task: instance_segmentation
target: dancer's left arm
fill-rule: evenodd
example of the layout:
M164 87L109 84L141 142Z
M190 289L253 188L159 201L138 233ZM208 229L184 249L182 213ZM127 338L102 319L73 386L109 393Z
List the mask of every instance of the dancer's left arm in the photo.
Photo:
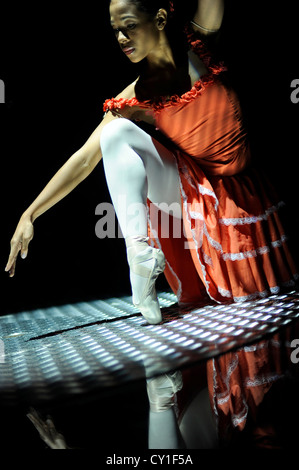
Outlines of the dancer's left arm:
M198 30L202 35L208 35L214 33L220 29L222 23L224 12L224 0L198 0L198 4L196 12L192 20L202 28L198 28L193 24L194 30Z

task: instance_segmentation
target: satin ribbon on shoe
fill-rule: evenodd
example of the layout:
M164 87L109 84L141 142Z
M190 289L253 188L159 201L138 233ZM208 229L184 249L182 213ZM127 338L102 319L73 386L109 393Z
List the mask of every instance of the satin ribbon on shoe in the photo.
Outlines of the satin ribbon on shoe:
M136 292L136 284L134 287L131 276L131 280L133 299L133 303L140 311L143 316L149 323L154 324L161 322L162 318L161 312L155 287L155 282L157 278L165 269L165 257L162 251L147 245L148 237L134 236L125 238L127 250L127 256L130 269L132 273L143 278L144 282L139 283L139 288L141 292ZM143 286L140 288L140 283Z
M147 390L149 401L151 411L158 412L166 411L174 405L174 397L176 393L182 389L183 385L182 375L180 371L175 371L175 372L162 375L151 379L147 379Z

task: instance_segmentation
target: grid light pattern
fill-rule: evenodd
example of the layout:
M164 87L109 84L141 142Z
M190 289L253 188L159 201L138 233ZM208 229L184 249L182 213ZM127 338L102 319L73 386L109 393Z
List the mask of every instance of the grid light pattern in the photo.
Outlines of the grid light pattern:
M4 354L0 363L0 402L9 405L33 403L76 396L94 391L98 392L188 366L255 342L299 319L299 292L293 291L287 293L274 295L263 299L243 303L217 304L213 303L182 308L178 307L175 295L165 292L159 293L159 301L162 308L163 320L160 325L149 325L133 305L130 297L114 298L32 310L0 317L0 338L4 346Z

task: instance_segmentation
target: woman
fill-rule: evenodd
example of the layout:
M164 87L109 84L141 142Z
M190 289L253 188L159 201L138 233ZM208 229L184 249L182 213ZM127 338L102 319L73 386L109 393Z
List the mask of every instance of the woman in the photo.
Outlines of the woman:
M198 0L196 12L186 33L181 29L169 0L110 0L111 24L120 47L132 63L141 63L140 76L115 98L107 100L104 105L105 115L101 123L82 147L72 155L23 214L11 241L11 250L6 270L14 277L17 255L26 258L29 244L33 237L33 223L37 218L69 193L90 174L102 158L109 190L126 244L134 303L148 322L154 324L161 322L161 314L155 290L155 279L163 271L180 303L189 303L209 298L217 302L241 301L277 292L284 285L291 285L297 277L295 266L286 246L286 238L278 216L281 203L268 197L273 191L250 165L250 151L237 96L225 82L223 66L214 64L204 48L202 41L192 36L197 33L204 37L215 34L221 27L224 9L224 0ZM172 395L181 388L180 375L168 375L148 381L148 392L151 406L150 423L150 447L175 448L183 446L172 407ZM165 228L156 215L159 211L175 221L184 232L178 237L173 233L165 235ZM144 131L139 124L143 122L150 126L154 135L164 136L163 143Z
M192 37L192 33L199 31L203 37L216 32L221 28L224 9L224 0L200 0L188 34L180 33L171 2L160 0L110 0L111 24L120 47L131 62L142 64L140 76L114 99L107 100L104 105L105 115L101 123L82 147L72 155L23 214L11 241L11 250L6 270L14 277L17 255L26 258L29 244L33 237L33 223L37 218L69 193L89 175L102 158L110 194L126 244L133 298L133 302L149 323L156 324L162 320L155 289L155 279L163 270L171 287L181 303L198 301L206 296L217 302L231 300L240 301L278 291L282 285L293 283L297 276L295 267L286 245L286 238L278 218L279 201L270 201L266 184L250 166L250 151L237 97L222 77L225 68L214 64L204 49L202 41ZM154 211L161 209L183 226L183 236L164 235ZM138 122L145 122L168 139L163 144L141 129Z

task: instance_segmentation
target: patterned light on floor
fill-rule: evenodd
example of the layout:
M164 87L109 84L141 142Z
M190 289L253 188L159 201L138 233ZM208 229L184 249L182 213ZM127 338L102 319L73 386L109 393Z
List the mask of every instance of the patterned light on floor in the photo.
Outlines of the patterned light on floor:
M4 347L4 359L0 365L0 399L8 404L25 403L30 399L30 403L104 390L163 373L205 360L239 347L253 343L298 319L299 315L299 292L293 291L286 294L273 295L265 299L238 304L213 304L182 308L177 307L175 295L165 292L159 293L159 299L163 314L163 322L158 325L149 325L131 303L131 297L113 298L33 310L0 317L0 338Z

